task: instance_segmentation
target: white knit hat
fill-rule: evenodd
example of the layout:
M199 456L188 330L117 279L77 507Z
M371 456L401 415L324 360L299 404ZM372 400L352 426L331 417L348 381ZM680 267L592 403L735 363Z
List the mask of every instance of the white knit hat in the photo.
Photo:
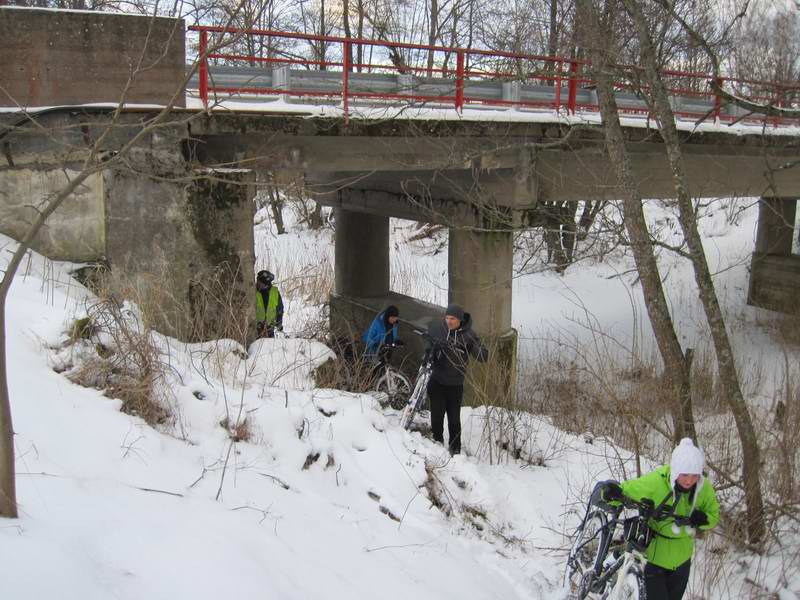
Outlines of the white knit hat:
M680 474L696 474L700 476L693 495L691 508L693 511L697 498L704 483L703 468L704 470L704 455L703 450L694 445L690 438L683 438L677 447L673 450L671 460L670 469L671 489L675 491L676 480ZM673 522L672 528L674 533L678 535L679 529Z
M690 438L683 438L677 447L673 450L671 460L671 485L673 489L677 478L680 474L696 474L701 476L701 480L698 484L698 490L702 485L702 479L704 467L704 454L702 450L695 445Z

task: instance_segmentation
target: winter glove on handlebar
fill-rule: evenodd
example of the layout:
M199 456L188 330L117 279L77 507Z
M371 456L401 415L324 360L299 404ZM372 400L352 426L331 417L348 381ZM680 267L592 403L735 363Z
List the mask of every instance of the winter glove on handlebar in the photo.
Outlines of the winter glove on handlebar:
M689 518L690 523L692 527L698 528L703 526L708 525L709 521L706 513L698 509L694 509Z
M606 501L619 501L623 499L624 495L621 487L618 483L614 482L609 482L605 485L605 489L603 495L603 499Z
M394 342L394 345L400 347L398 346L403 346L405 345L404 341L400 339L396 339Z
M646 508L647 511L651 511L655 508L655 504L653 500L652 499L647 497L644 497L639 500L639 502L642 506Z

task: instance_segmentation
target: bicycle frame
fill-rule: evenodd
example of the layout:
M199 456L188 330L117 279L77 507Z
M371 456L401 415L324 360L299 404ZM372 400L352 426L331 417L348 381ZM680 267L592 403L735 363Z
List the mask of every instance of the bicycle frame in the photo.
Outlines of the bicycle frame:
M607 584L613 579L615 579L614 585L603 600L628 600L624 594L625 580L628 573L633 573L634 576L643 577L645 567L647 563L647 560L643 553L637 549L631 544L626 542L625 546L625 550L615 561L603 569L603 573L595 583L599 589L604 589Z
M426 395L428 382L432 373L435 354L434 344L431 344L425 351L418 372L414 388L410 396L401 416L400 424L404 429L408 429L413 421L413 417L422 405ZM416 334L421 336L430 342L432 341L429 335L425 332L414 330Z
M410 396L402 414L400 424L404 429L408 429L413 421L414 416L423 402L427 391L427 386L432 370L432 361L428 356L427 352L425 358L419 369L414 388Z

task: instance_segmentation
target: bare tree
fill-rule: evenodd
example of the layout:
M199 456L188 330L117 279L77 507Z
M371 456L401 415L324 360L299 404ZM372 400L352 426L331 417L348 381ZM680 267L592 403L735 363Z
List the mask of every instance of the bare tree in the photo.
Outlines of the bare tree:
M759 468L760 451L752 419L742 392L733 349L702 244L679 136L668 93L657 67L655 51L648 23L638 3L633 0L623 0L624 5L633 19L641 51L641 61L650 90L651 98L658 119L659 131L664 142L671 169L679 213L679 221L687 244L696 282L711 334L716 356L720 380L725 392L724 397L734 417L742 449L743 483L747 508L747 521L748 535L751 543L757 544L763 540L765 530L762 491Z
M658 265L643 209L642 201L625 146L625 142L613 89L614 66L616 57L615 44L618 40L614 34L618 17L613 0L605 3L603 15L599 15L591 0L579 0L577 4L581 30L580 37L589 51L593 74L598 86L598 94L608 153L622 191L624 225L630 238L631 248L641 281L645 303L664 365L664 377L673 391L672 411L675 437L694 434L694 421L691 410L690 381L690 369L679 341L659 275Z

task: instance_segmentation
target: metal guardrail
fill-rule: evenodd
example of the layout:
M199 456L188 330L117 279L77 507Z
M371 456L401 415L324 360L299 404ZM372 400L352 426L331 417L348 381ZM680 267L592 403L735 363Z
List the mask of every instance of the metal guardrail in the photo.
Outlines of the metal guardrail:
M351 105L453 107L461 112L466 106L501 110L548 110L568 113L600 111L594 81L581 76L586 61L555 56L542 56L384 41L343 38L264 30L241 30L197 26L189 29L199 33L199 53L206 56L190 85L195 85L205 106L230 98L341 105L347 121ZM669 83L673 110L679 118L728 122L751 121L765 123L766 117L751 114L736 105L724 106L707 85L713 78L708 74L663 70L662 77ZM245 37L282 41L332 45L340 50L335 59L306 59L286 51L268 52L266 56L225 52ZM779 106L800 104L800 85L726 78L724 82L750 88L749 98ZM615 82L617 101L621 114L648 116L651 110L639 92L648 89L638 83L638 67L622 67L630 76ZM425 66L409 66L398 59L401 51L427 54L428 60ZM799 121L769 117L767 122L773 125L797 125ZM361 61L352 59L355 50Z

